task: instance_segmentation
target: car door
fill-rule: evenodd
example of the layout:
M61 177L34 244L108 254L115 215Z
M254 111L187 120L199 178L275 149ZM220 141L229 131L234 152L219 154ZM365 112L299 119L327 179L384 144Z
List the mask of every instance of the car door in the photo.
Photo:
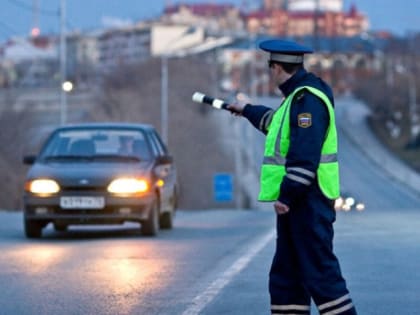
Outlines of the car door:
M169 153L165 145L160 138L156 131L153 130L149 132L153 152L157 155L157 160L161 160L165 157L165 161L156 166L156 170L160 178L164 181L164 185L161 188L161 210L166 211L172 209L173 205L176 182L176 170L175 165L173 161L169 161L166 157L169 157Z

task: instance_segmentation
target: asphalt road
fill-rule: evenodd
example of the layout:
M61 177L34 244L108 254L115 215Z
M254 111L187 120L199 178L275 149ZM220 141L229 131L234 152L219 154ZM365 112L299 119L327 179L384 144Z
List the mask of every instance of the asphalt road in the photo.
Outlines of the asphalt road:
M209 315L230 314L252 315L269 314L269 298L267 292L267 275L274 249L274 215L269 206L267 210L212 210L178 211L174 230L162 232L157 238L141 237L138 232L138 226L73 228L67 233L56 233L49 226L41 240L28 240L23 237L21 213L0 212L0 315L38 314L43 315L68 314L105 314L183 315L204 314ZM359 314L366 315L420 315L420 255L420 197L393 180L384 170L363 155L359 149L342 134L340 140L341 177L345 191L366 204L365 211L337 212L335 249Z
M156 238L140 237L138 226L133 224L120 227L107 227L71 228L69 233L56 233L49 227L41 240L29 241L22 236L21 215L13 213L1 213L0 244L0 283L1 287L0 302L0 314L164 314L181 314L189 308L192 300L201 293L216 279L223 279L223 273L231 267L237 259L247 253L250 246L267 234L272 238L272 212L225 210L213 211L181 211L177 214L176 227L173 231L164 231Z

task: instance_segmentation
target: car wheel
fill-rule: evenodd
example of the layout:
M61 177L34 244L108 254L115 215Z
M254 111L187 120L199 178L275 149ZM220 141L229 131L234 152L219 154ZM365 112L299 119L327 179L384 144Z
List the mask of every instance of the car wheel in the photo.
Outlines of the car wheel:
M42 227L41 223L36 221L26 219L25 218L24 223L25 234L27 238L40 238L42 235Z
M159 226L159 216L158 209L156 201L151 208L149 214L148 219L145 221L141 223L141 231L142 235L149 236L156 236L158 232Z
M68 231L67 230L68 226L66 224L58 223L54 223L54 227L55 231L62 232Z
M172 210L167 212L162 213L161 217L160 218L160 228L165 229L172 229L173 227L173 212Z

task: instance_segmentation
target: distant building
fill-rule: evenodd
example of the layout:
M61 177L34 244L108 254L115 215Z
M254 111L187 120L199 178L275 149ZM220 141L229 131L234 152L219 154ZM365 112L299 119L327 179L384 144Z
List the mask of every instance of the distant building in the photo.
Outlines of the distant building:
M327 12L336 12L338 13L343 11L343 0L287 0L287 10L293 12L299 11L310 12L316 11Z
M287 1L288 0L264 0L264 10L268 10L281 9L286 9Z
M150 26L140 24L127 27L107 30L102 33L98 38L99 66L104 69L107 70L117 66L134 64L145 60L150 57Z
M43 37L25 38L13 38L9 40L3 45L0 60L1 75L0 76L0 86L29 86L27 87L44 86L54 84L54 77L56 77L58 66L58 48L56 38Z
M161 21L166 24L188 25L202 27L208 32L213 33L220 33L228 31L244 31L244 20L239 8L232 5L220 4L176 4L178 5L169 6L165 8Z
M58 55L57 52L57 48L55 40L47 37L37 37L28 39L22 38L13 38L9 40L4 44L3 49L2 59L10 61L17 63L24 61L36 59L39 60L47 60L56 59Z
M67 50L67 76L70 80L74 80L76 82L86 82L90 76L95 75L99 60L98 34L92 33L74 33L66 36Z
M298 1L292 6L293 10L286 10L282 9L268 10L264 9L248 13L245 18L248 31L255 33L264 33L276 36L293 36L297 37L310 35L331 37L338 36L350 37L362 34L368 30L369 26L368 18L358 10L355 5L351 6L348 12L343 12L340 5L343 1L325 1L321 10L314 10L313 1ZM293 5L292 1L289 5Z
M369 26L368 18L353 5L347 12L343 12L343 0L264 0L260 9L250 12L241 12L239 8L232 5L220 4L179 4L166 7L160 21L167 24L189 25L203 27L207 32L215 34L228 33L240 33L245 31L276 36L304 36L308 35L327 36L353 36L361 34L367 31Z

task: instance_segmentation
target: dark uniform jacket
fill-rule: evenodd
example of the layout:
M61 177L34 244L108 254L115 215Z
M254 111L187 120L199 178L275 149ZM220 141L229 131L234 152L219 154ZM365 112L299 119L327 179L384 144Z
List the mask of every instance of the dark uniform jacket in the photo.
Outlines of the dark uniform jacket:
M316 174L317 169L320 161L322 147L329 124L329 116L327 107L318 97L307 91L304 90L295 96L292 102L290 112L290 145L286 160L286 169L295 168L303 169L309 171L309 174ZM316 177L304 175L300 172L289 176L285 176L281 184L279 201L290 206L300 198L304 198L310 189L319 189ZM325 93L334 105L333 96L331 89L324 81L313 74L302 69L295 73L292 77L279 87L285 97L289 95L297 88L303 86L310 86L318 89ZM271 121L274 113L274 109L261 105L246 105L242 114L258 129L267 134L267 127ZM298 117L301 113L305 117L311 117L309 128L307 125L307 120L305 125L300 126Z

